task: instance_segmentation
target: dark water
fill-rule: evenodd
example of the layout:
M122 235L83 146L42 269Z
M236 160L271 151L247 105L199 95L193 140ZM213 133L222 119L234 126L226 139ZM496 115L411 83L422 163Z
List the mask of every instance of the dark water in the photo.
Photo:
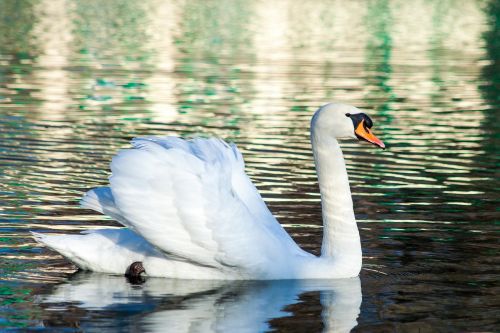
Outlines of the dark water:
M6 0L0 2L0 288L0 330L97 331L249 331L315 332L319 331L416 332L500 331L499 235L500 31L500 2L496 1L251 1L138 1ZM28 232L73 232L111 225L115 222L78 207L78 200L87 189L107 183L109 160L135 135L214 135L236 142L245 156L248 171L275 215L302 247L318 254L322 235L319 196L308 138L308 120L318 106L334 99L366 109L375 121L375 131L390 148L381 152L366 144L347 142L343 145L349 171L357 219L361 232L364 260L361 278L343 281L207 282L148 279L144 285L131 285L122 277L81 273L59 255L35 244Z

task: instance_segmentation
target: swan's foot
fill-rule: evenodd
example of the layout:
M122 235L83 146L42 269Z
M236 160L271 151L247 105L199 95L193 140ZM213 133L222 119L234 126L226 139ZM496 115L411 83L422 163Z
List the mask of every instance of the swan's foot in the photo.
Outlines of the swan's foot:
M133 262L127 269L125 273L126 278L127 277L128 281L134 284L138 283L142 283L145 281L141 274L146 272L142 264L142 262L136 261L138 262Z

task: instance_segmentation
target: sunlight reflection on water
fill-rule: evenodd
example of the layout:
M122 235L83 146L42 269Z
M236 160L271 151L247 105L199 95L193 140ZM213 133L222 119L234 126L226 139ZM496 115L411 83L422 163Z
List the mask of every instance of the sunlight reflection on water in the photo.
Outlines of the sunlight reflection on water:
M310 149L308 128L310 117L319 105L335 99L367 109L375 121L375 131L389 147L386 151L375 151L367 145L351 142L343 144L364 251L363 298L357 330L453 328L460 330L496 330L493 311L498 308L498 267L498 243L495 237L498 209L499 54L498 21L500 6L497 1L317 1L313 2L219 1L52 1L0 1L0 157L2 180L0 216L0 328L39 325L67 327L86 319L85 306L76 305L73 321L50 321L66 312L65 304L58 310L38 309L37 299L75 285L74 279L55 288L52 283L65 281L74 268L54 252L36 246L27 231L76 231L116 224L111 220L79 208L77 202L87 189L107 183L109 159L135 135L215 135L236 142L246 158L246 168L275 215L303 248L318 254L321 241L320 199ZM318 288L314 294L290 291L290 299L300 298L280 321L258 322L275 329L307 328L313 317L315 331L328 324ZM97 309L86 324L113 327L132 325L131 318L122 312L116 322L110 314ZM145 307L136 312L140 319L152 310Z
M151 313L140 318L135 327L142 331L163 332L166 327L175 332L185 332L195 330L201 332L258 332L270 330L269 321L276 318L289 317L291 312L286 308L301 303L300 296L312 292L318 293L323 308L321 312L322 320L316 324L316 330L324 326L325 330L338 331L348 331L355 326L361 302L361 288L359 278L331 281L314 280L294 281L207 281L156 279L149 279L142 285L135 287L122 278L98 274L79 274L66 283L57 287L52 294L44 296L39 304L47 310L57 310L72 304L87 311L86 317L91 318L101 311L107 311L112 315L142 313L146 307ZM88 320L79 326L86 330L98 329L93 320Z

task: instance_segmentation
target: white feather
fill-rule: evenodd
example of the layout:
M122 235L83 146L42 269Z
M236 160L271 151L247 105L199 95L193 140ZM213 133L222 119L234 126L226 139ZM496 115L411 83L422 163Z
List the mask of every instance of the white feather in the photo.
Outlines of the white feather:
M120 222L134 230L155 246L165 252L196 263L226 270L235 267L241 272L251 275L262 274L271 265L286 262L285 258L297 255L306 255L293 241L268 210L257 191L244 172L243 160L236 147L216 139L197 139L190 141L167 138L147 138L133 140L134 149L120 152L111 164L112 173L110 185L116 206L126 220Z

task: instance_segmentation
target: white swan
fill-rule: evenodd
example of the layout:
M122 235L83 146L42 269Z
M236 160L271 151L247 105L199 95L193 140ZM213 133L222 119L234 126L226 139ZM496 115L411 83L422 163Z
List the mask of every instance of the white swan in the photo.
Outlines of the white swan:
M384 149L384 144L371 133L372 120L354 106L333 103L320 107L311 120L311 138L322 200L324 232L321 255L318 257L302 250L275 219L245 172L243 159L237 148L219 139L194 139L189 141L173 137L155 137L137 138L132 141L133 149L121 151L112 159L110 185L89 191L82 200L82 206L108 215L126 227L89 231L76 235L58 235L34 234L36 240L57 251L83 269L101 272L123 274L133 262L140 261L149 276L190 279L297 279L344 278L357 276L361 270L362 255L359 235L354 215L348 178L342 153L337 138L356 138L366 140Z

